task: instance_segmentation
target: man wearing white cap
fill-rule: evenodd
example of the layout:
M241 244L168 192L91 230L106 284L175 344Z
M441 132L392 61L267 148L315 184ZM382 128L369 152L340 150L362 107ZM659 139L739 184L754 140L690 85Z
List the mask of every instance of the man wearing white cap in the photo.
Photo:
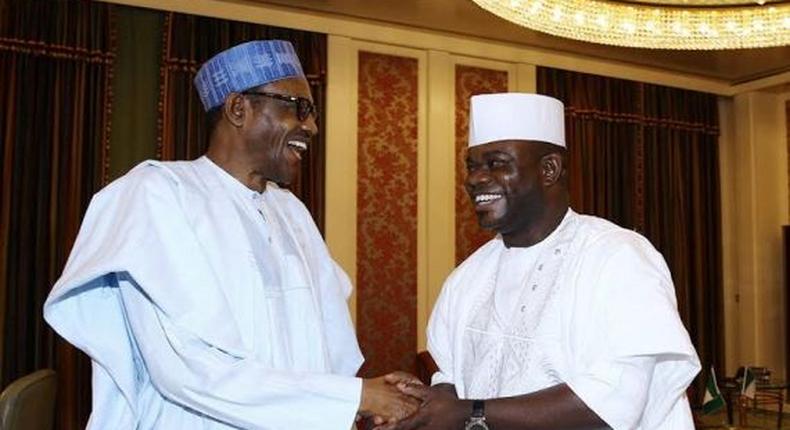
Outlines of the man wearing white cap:
M349 430L357 414L372 414L381 419L396 419L415 411L417 401L400 393L391 383L409 378L404 375L362 380L354 377L362 361L346 303L351 287L346 274L333 262L306 208L288 191L277 186L291 182L317 128L311 93L292 45L283 41L256 41L238 45L211 58L198 71L194 84L209 115L210 139L207 155L191 162L144 162L99 192L91 202L66 267L44 306L45 318L58 333L90 356L93 367L93 407L89 429L274 429Z
M425 400L418 414L392 428L499 430L609 428L618 429L694 429L685 391L700 368L698 357L679 318L671 276L662 257L644 237L602 219L578 214L569 208L563 105L558 100L540 95L511 93L474 96L471 100L470 128L466 186L481 225L499 234L462 263L447 279L428 324L428 348L439 368L432 381L434 388L402 386L403 391Z

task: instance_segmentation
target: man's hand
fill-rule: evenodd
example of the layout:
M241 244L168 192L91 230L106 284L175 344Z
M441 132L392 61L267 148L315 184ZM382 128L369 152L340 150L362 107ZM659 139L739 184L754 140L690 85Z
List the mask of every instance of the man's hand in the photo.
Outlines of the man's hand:
M423 383L415 376L409 373L400 371L396 371L388 374L384 376L385 381L392 385L396 385L400 384L407 385L423 386Z
M410 430L414 429L429 430L442 430L463 428L464 422L471 412L471 401L458 399L454 387L448 384L441 384L431 388L423 386L404 383L399 383L398 388L402 393L418 399L422 401L420 408L414 415L398 422L393 422L377 428L377 430Z
M363 380L361 403L359 410L360 416L372 417L375 425L379 425L387 423L394 423L414 413L418 408L420 401L401 392L396 386L400 385L417 386L420 382L413 376L403 372L395 372L382 377Z

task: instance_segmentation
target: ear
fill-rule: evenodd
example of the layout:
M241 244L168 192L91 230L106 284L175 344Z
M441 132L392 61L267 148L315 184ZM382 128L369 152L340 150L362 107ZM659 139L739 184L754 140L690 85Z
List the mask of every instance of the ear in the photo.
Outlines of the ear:
M245 103L245 97L238 93L230 93L226 98L223 107L223 111L224 115L231 124L237 128L243 125L245 117L248 113L249 104Z
M541 171L542 183L546 186L551 186L558 182L562 175L565 168L562 155L556 152L552 152L543 156L541 159Z

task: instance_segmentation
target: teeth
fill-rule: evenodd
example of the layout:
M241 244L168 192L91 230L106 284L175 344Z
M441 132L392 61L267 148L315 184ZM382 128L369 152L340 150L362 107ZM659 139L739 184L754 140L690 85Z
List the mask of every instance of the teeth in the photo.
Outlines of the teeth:
M288 141L288 145L292 146L298 149L305 151L307 150L307 144L304 142L296 140L290 140L292 141Z
M481 194L476 196L475 197L475 203L481 203L493 201L498 199L502 197L502 195L500 194Z

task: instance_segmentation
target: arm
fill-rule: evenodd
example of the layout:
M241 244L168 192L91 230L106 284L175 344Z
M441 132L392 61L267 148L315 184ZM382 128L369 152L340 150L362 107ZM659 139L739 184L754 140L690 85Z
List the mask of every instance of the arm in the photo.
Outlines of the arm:
M486 423L493 429L499 430L635 428L647 402L648 390L656 362L653 357L633 357L626 359L613 360L604 366L593 366L589 372L579 375L567 384L559 384L533 393L517 396L485 400ZM461 428L472 412L472 400L459 400L452 385L440 384L430 389L401 384L398 386L403 392L421 399L423 403L417 414L397 429L423 428L428 429Z
M508 398L496 399L486 405L486 418L492 428L505 430L512 429L526 430L535 429L605 429L610 427L597 415L565 384L561 384L531 394ZM466 412L468 418L471 409L471 403Z
M151 382L164 397L178 404L207 415L217 420L242 428L284 428L289 427L331 430L350 427L357 412L376 414L388 419L406 416L415 410L416 404L402 395L382 378L367 380L344 376L271 369L252 358L238 358L214 348L175 325L164 315L136 288L126 284L122 289L129 324Z
M485 404L485 412L486 422L490 428L498 430L567 429L601 429L610 428L595 413L584 404L567 385L562 384L530 394L512 397L487 400ZM448 384L440 384L431 388L423 387L401 386L402 391L423 400L420 410L413 416L397 424L382 428L386 430L401 430L418 428L427 430L452 429L462 429L472 410L472 400L458 399L452 386Z

